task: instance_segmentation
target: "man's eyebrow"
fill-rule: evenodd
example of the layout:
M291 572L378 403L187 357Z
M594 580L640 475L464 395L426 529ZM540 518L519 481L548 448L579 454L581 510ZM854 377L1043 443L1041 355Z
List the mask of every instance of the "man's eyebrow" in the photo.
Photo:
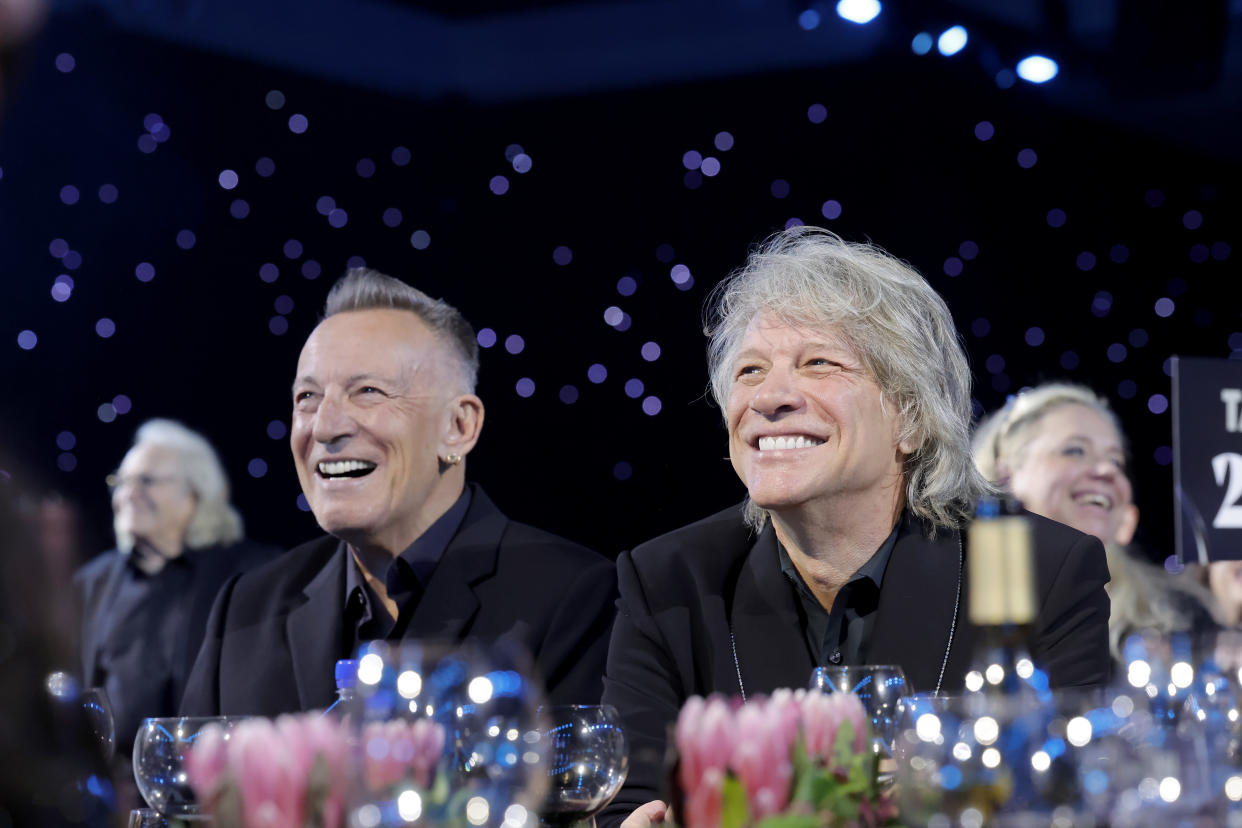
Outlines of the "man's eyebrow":
M319 382L311 375L306 375L295 378L291 386L291 390L296 390L301 385L310 385L319 386Z
M346 385L352 385L358 382L370 380L381 380L392 383L399 382L397 378L382 374L368 372L366 373L360 373L349 376L346 380ZM300 385L305 385L320 386L319 381L312 375L307 375L296 378L291 387L295 389Z

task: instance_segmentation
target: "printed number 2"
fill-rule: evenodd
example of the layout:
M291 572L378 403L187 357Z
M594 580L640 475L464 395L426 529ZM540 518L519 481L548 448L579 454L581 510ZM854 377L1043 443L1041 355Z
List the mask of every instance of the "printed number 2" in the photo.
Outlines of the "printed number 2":
M1235 453L1222 453L1212 458L1212 466L1217 486L1223 486L1228 481L1225 497L1220 508L1213 521L1213 528L1242 528L1242 504L1238 503L1242 496L1242 455Z

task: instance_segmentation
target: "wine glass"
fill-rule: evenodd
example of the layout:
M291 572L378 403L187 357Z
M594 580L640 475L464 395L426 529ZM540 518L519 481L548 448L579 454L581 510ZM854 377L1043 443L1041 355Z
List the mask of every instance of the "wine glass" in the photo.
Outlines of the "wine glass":
M901 668L895 665L817 666L811 677L808 687L827 693L852 693L858 697L870 719L873 733L873 750L879 754L891 756L893 739L896 734L898 706L901 699L910 696L912 692Z
M616 709L609 705L546 706L543 711L550 724L543 736L549 761L548 774L550 785L540 813L543 824L553 826L594 826L594 816L610 802L623 784L628 772L628 754L626 741Z
M136 736L133 751L133 771L138 790L151 808L163 816L189 820L205 818L188 781L184 766L185 757L201 731L212 723L225 729L226 733L246 717L171 717L145 719Z
M81 696L81 704L91 731L102 749L105 760L111 762L116 752L116 737L113 711L106 691L101 687L94 687L84 690Z

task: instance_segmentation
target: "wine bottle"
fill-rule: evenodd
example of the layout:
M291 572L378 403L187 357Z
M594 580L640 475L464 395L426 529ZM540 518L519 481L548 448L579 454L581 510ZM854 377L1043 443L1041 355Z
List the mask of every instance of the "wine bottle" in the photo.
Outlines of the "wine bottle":
M975 653L964 684L969 692L1000 696L1033 695L1042 696L1048 692L1048 677L1032 660L1027 647L1037 612L1037 599L1032 535L1029 521L1016 502L983 497L978 506L968 537L968 615L977 632Z

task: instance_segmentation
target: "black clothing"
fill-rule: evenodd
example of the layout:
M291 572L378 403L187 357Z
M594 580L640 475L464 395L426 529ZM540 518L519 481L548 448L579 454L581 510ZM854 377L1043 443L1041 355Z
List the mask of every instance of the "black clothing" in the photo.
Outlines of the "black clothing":
M115 719L118 755L127 757L143 717L175 716L195 658L202 641L210 609L222 584L239 573L276 557L281 550L243 540L235 544L186 550L179 556L168 560L160 571L149 575L137 568L129 557L114 549L85 564L74 576L74 587L81 609L82 680L87 687L104 687L111 703Z
M619 795L598 819L602 828L615 826L637 806L666 794L662 784L666 734L690 695L769 693L778 687L805 687L818 658L804 632L799 599L781 570L774 529L769 525L756 536L744 525L742 507L734 507L642 545L618 558L619 610L610 645L603 701L619 710L630 746L629 776ZM965 543L962 533L941 529L929 540L927 525L907 512L899 524L865 651L869 663L900 665L914 691L933 691L939 686L950 692L961 688L973 654L976 630L967 620ZM1040 609L1034 625L1030 653L1046 669L1054 687L1101 685L1109 678L1107 570L1102 546L1096 538L1031 514Z
M531 654L552 703L597 703L601 694L601 683L616 595L615 569L609 560L577 544L508 519L478 486L472 486L470 506L410 617L403 637L459 642L471 636L486 642L505 636L519 640ZM329 706L335 697L334 670L336 660L353 655L343 602L349 557L336 538L329 535L296 548L268 565L233 580L221 591L181 707L185 715L255 714L268 716Z

